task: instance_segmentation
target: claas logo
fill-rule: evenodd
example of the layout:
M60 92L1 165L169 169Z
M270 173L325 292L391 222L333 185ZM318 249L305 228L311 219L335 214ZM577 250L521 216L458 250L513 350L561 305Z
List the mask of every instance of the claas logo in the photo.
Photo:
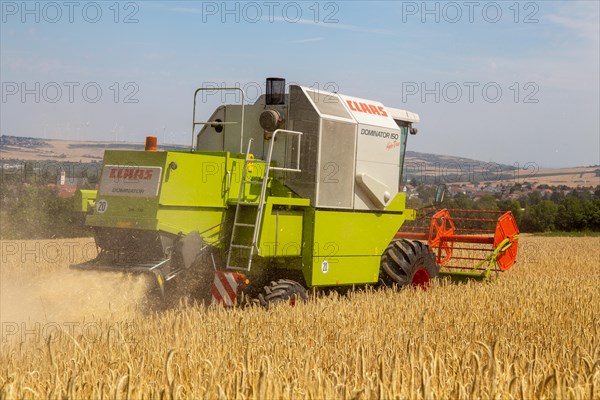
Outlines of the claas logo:
M112 179L121 180L151 180L153 175L153 169L128 168L111 168L109 176Z
M372 104L368 104L363 102L358 102L351 100L347 100L347 103L351 110L356 112L360 112L387 117L388 115L383 106L377 106Z

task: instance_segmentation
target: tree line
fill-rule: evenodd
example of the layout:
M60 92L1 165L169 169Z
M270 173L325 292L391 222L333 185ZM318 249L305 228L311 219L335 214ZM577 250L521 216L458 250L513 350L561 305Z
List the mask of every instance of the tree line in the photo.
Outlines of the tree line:
M540 190L526 191L515 199L501 199L499 195L488 194L474 199L464 194L457 194L451 197L446 197L438 207L454 209L491 210L503 210L512 212L521 232L539 233L544 232L600 232L600 185L593 189L586 188L574 189L566 187L551 187L543 185L537 189L551 189L551 194L544 196ZM420 185L417 189L419 194L419 199L412 199L408 202L409 206L417 208L433 203L436 188L432 186ZM519 187L511 190L519 190Z

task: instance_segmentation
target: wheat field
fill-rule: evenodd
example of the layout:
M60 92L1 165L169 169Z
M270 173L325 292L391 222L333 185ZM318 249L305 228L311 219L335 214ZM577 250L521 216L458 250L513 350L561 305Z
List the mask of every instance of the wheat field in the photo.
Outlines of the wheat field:
M363 290L344 295L315 296L307 303L289 307L233 309L199 306L183 301L178 307L153 313L144 306L145 281L125 276L67 270L68 264L92 257L95 251L89 239L40 242L2 242L0 279L2 335L0 359L0 397L8 399L27 398L110 398L319 399L362 398L404 399L489 398L600 399L600 238L550 238L523 236L517 265L490 282L436 283L427 290Z

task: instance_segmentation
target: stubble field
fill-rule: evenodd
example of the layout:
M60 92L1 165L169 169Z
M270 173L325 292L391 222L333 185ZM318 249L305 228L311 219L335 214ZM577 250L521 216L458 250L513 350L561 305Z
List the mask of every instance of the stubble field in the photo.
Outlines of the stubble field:
M68 264L94 256L90 239L73 240L1 242L0 319L2 323L0 362L0 398L194 398L253 399L396 398L553 398L600 399L600 238L549 238L526 236L522 238L517 266L490 282L436 283L428 290L370 290L354 292L346 296L319 296L294 307L231 309L199 306L183 302L177 308L151 313L144 304L145 282L137 278L68 270Z

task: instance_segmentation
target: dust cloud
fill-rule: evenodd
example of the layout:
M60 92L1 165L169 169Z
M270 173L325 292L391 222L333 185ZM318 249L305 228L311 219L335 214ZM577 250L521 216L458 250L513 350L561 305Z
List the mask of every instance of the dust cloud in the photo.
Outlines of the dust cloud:
M63 269L28 277L20 275L3 275L0 284L0 319L1 323L51 323L80 322L101 320L120 321L133 318L148 307L148 293L151 283L149 277L112 272L83 271Z

